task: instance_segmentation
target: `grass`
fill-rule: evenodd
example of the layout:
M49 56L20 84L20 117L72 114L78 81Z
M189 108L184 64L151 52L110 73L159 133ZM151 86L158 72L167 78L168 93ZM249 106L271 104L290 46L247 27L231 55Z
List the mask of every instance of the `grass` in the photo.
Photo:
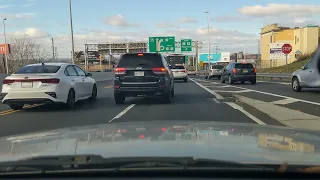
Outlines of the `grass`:
M297 61L287 65L276 67L271 68L257 69L257 73L291 73L299 69L309 61L309 59L305 59L307 60Z

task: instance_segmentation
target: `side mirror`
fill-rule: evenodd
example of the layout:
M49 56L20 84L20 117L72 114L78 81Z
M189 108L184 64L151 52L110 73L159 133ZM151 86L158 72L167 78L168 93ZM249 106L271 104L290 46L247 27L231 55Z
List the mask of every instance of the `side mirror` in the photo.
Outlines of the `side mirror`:
M301 69L304 70L307 68L304 66L302 66Z
M86 75L87 77L91 77L93 75L91 73L87 73Z

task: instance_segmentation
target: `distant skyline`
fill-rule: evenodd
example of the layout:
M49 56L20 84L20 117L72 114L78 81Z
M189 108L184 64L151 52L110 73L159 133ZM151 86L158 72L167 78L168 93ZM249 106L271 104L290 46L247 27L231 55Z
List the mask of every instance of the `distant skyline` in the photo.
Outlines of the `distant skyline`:
M258 53L259 30L266 24L277 23L281 26L300 27L309 24L314 24L319 25L320 1L316 0L301 1L295 0L282 0L281 2L274 0L266 0L224 1L202 0L193 1L171 0L154 1L142 0L131 1L127 0L116 0L112 1L98 0L84 1L86 0L72 0L75 47L75 51L84 50L84 44L89 43L140 41L147 41L149 36L175 36L178 41L181 38L191 38L195 40L200 39L203 43L201 52L207 52L208 48L207 16L204 12L209 10L210 20L210 32L212 41L212 45L219 45L221 50L227 52L238 52L244 50L244 44L246 44L246 52L251 53ZM60 58L66 58L70 57L71 47L70 24L68 0L0 0L0 18L7 18L6 22L8 39L15 37L27 36L44 45L50 52L51 48L51 37L54 38L55 44L58 48L58 53ZM3 34L2 31L0 40L3 42Z

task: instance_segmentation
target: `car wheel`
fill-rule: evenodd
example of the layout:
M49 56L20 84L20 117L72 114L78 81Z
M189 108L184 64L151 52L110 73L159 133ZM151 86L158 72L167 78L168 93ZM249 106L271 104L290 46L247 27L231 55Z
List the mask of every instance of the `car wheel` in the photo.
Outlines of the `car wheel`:
M188 78L184 78L184 82L188 82Z
M125 100L125 96L120 94L115 94L114 97L115 103L118 104L124 104Z
M221 76L217 76L217 79L220 80L221 78Z
M68 108L74 108L76 103L75 100L75 91L72 89L70 89L68 95L67 103L66 104Z
M253 85L256 84L256 79L249 82Z
M228 78L228 82L229 84L233 84L233 81L231 76L229 74Z
M24 104L9 104L10 108L14 110L21 110L24 106Z
M165 103L171 103L172 99L170 98L172 97L170 91L169 93L165 93L164 95L164 99Z
M292 88L294 92L301 92L302 88L300 85L299 81L297 77L294 77L292 80Z
M223 77L221 75L220 80L221 78L221 83L225 83L225 81Z
M97 96L97 87L95 83L93 86L92 92L92 96L91 94L90 100L96 100Z
M246 81L241 81L241 84L244 84L245 82Z

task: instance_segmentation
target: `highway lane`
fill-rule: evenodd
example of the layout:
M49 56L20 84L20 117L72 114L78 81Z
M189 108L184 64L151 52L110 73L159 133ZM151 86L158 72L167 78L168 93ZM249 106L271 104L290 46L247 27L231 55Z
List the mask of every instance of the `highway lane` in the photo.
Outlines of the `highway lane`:
M233 105L233 107L228 104L223 102L219 102L215 96L193 82L189 81L188 83L178 82L175 83L175 97L172 104L166 104L162 102L161 98L128 98L124 105L115 105L113 97L112 81L98 82L98 97L95 102L85 101L81 102L74 110L69 110L60 105L45 105L27 109L21 111L0 115L0 136L13 135L62 128L77 126L102 124L109 123L134 122L160 120L166 121L181 120L192 120L211 121L228 122L251 123L258 123L242 111L235 109L236 104L232 102L227 102Z
M320 89L316 88L315 89L307 88L300 92L292 92L291 85L287 84L267 82L258 82L254 85L247 83L243 84L237 83L230 85L226 83L225 84L221 84L220 80L215 79L211 79L207 82L212 82L219 86L229 86L222 89L220 88L212 88L217 92L224 93L229 90L242 96L248 97L253 99L260 100L266 102L275 103L281 106L303 112L320 117ZM198 77L200 76L194 78L201 80L205 80L204 77Z

